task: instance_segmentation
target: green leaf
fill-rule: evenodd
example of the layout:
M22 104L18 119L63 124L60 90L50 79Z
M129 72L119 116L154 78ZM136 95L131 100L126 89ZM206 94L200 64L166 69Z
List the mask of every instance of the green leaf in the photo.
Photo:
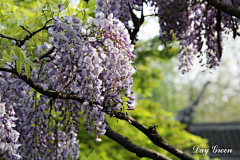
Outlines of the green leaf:
M8 9L10 9L10 6L6 3L3 2L3 6L4 6Z
M24 63L28 64L29 66L36 67L34 63L27 58L25 58L24 61Z
M13 54L21 59L21 62L22 60L23 62L26 57L25 53L19 48L17 47L16 46L14 52L15 50L15 54Z
M3 57L4 52L2 51L0 51L0 59L4 58Z
M22 69L22 65L23 61L19 60L16 60L16 69L18 73L19 74L20 74Z
M90 0L88 3L82 0L78 5L78 9L82 9L85 10L87 15L90 16L95 17L94 11L96 7L96 0ZM85 18L84 16L83 18Z
M188 55L188 50L186 46L184 46L184 50L186 51L186 55Z
M37 1L39 8L41 8L43 6L42 3L38 0Z
M68 7L67 11L68 9L68 14L71 15L72 15L72 11L70 7ZM72 9L73 9L73 8L72 7Z
M88 156L88 160L99 160L99 157L96 155L95 150Z
M0 68L6 61L7 60L2 60L1 62L0 60Z
M12 61L12 59L10 55L8 55L8 54L4 49L3 53L4 51L3 56L3 60L10 61Z
M3 2L1 2L0 5L0 11L3 7Z
M5 49L7 50L6 51L8 55L11 55L11 52L9 47Z
M42 7L43 8L47 7L48 3L47 1Z
M8 42L7 41L3 42L5 40L1 40L0 49L1 50L3 50L7 48L8 46Z
M34 19L35 17L36 19L38 15L38 11L35 11Z
M16 16L21 20L27 20L28 18L29 17L25 15L20 12L16 12Z
M6 27L0 24L0 31L3 32L3 30L7 29L6 28Z
M21 25L22 27L22 20L18 20L17 23L18 27L19 26Z
M66 0L63 4L64 7L65 5L65 10L67 8L69 4L68 0Z
M59 3L59 1L57 0L50 0L51 3L55 5L58 5Z
M9 11L3 14L2 15L1 20L4 21L8 20L12 15L12 12Z
M30 76L30 66L26 63L24 61L25 71L26 74L28 79Z
M22 60L20 58L16 57L12 57L12 60Z
M28 27L32 28L36 27L35 26L31 24L27 24Z
M83 155L82 155L80 160L88 160L83 152Z

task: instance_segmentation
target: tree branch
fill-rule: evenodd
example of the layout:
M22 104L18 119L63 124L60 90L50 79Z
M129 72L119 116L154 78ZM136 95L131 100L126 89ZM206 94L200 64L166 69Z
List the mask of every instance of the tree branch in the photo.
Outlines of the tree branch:
M128 122L143 133L156 145L166 150L174 155L179 158L183 160L194 160L194 159L180 150L169 144L162 139L160 135L156 132L155 127L150 126L148 130L144 125L143 125L137 121L133 118L126 114L121 112L114 112L115 117L119 119L124 120Z
M140 146L136 145L130 141L127 137L125 137L118 133L112 130L106 120L105 119L106 127L106 131L105 136L106 136L111 139L115 141L124 147L129 151L135 153L136 153L137 156L141 158L143 157L147 157L156 160L170 160L169 158L157 152L147 148Z
M119 119L125 120L132 123L129 123L145 134L153 143L162 148L168 151L178 157L185 160L193 160L192 158L184 153L178 149L172 146L163 140L158 133L152 130L150 126L148 130L145 126L144 126L131 117L124 114L125 113L119 112L114 112L114 115ZM28 79L26 75L24 73L18 74L16 70L12 68L4 68L0 67L0 71L10 72L11 73L16 75L21 79L24 81L31 87L40 93L45 95L49 97L63 99L69 99L78 101L79 103L83 103L85 99L80 99L77 94L62 93L53 90L49 90L42 87L31 79L30 78ZM144 147L137 146L132 144L127 144L131 142L132 141L128 141L128 143L125 143L121 142L123 137L118 135L116 139L113 137L117 135L110 129L108 129L108 131L105 135L121 144L122 145L130 151L138 154L138 150L141 150L138 156L148 155L149 154L147 150L156 156L158 157L156 158L163 158L157 152L149 150L149 149L146 150ZM90 102L90 105L94 104L98 104L95 102ZM131 147L136 147L132 149L131 148ZM119 138L121 140L116 140ZM142 152L144 149L146 151ZM124 138L125 140L126 142L126 138Z
M18 26L21 27L23 30L27 31L29 34L33 34L23 26Z
M140 27L143 23L144 22L144 18L145 16L143 14L143 7L142 7L141 16L140 20L134 13L131 7L129 1L128 4L131 16L134 26L134 27L133 31L129 31L130 37L131 40L134 45L134 39L135 39L137 34L139 31ZM143 0L142 2L142 6L143 6Z
M150 126L148 130L144 125L141 124L131 117L121 112L114 112L114 115L119 119L125 120L135 127L146 135L153 143L162 148L168 151L174 155L182 159L187 160L193 160L192 158L178 149L172 146L163 140L157 132L153 131L151 127ZM28 79L26 75L24 73L18 74L16 70L12 68L4 68L0 67L0 71L10 72L11 73L16 75L21 79L24 81L31 87L40 93L45 95L49 97L63 99L70 99L78 101L79 103L83 103L85 99L80 99L77 94L62 93L53 90L49 90L42 87L37 83L36 83L30 78ZM123 143L112 137L113 133L110 128L107 136L112 139L123 145L125 148L129 146L124 143ZM133 151L134 151L136 154L136 145L134 150L130 149L128 150ZM98 104L95 102L90 102L90 105L94 104ZM144 149L139 146L137 148L138 148L142 150ZM121 136L116 136L119 137L121 140ZM154 153L155 154L158 152ZM142 155L137 155L140 156Z
M11 40L15 40L17 42L23 41L22 40L10 37L4 35L0 33L0 36L1 38L5 38Z
M55 46L53 46L49 51L40 56L34 60L35 65L37 63L42 59L48 57L52 52L53 54L53 52L55 48Z
M20 46L24 45L25 42L31 38L36 34L41 31L47 29L51 27L53 27L53 25L47 26L46 26L48 22L49 22L53 19L51 19L47 21L46 22L43 27L37 30L32 33L26 29L22 26L19 26L28 32L29 33L31 34L27 35L26 36L24 39L17 39L12 37L6 36L2 34L0 34L0 37L3 38L9 39L11 40L15 40L17 44L15 44L19 47L22 47Z
M24 73L18 74L16 70L12 68L13 69L9 68L4 68L0 67L0 71L3 71L11 73L16 75L21 79L24 81L31 87L40 93L45 95L49 97L63 99L70 99L78 101L79 103L83 103L84 101L84 99L80 99L77 94L73 94L58 92L53 90L49 90L42 87L37 83L34 82L31 78L27 78L27 77ZM93 102L90 102L90 106L92 103Z
M36 34L41 31L47 29L51 27L53 27L53 25L47 26L46 26L48 22L49 22L53 19L51 19L47 21L46 22L43 27L35 31L31 34L26 36L23 41L22 45L23 45L25 41L29 40L31 38Z
M207 0L208 4L216 8L217 9L218 9L228 14L236 17L240 19L240 10L239 10L236 8L228 4L222 2L218 0Z
M165 142L156 131L152 130L153 127L148 129L144 126L131 117L121 112L114 112L114 115L119 119L125 120L132 123L129 123L145 134L153 143L162 148L168 151L174 155L182 159L187 160L193 160L192 158L178 149ZM11 73L16 75L21 79L24 81L31 87L40 93L45 95L49 97L63 99L70 99L78 101L79 103L83 103L85 99L80 99L77 94L62 93L53 90L49 90L42 87L31 79L27 77L24 73L18 74L16 70L13 68L4 68L0 67L0 71L10 72ZM150 156L157 156L153 159L163 159L163 158L160 154L156 152L133 144L128 139L128 142L124 143L121 135L116 135L110 128L106 134L105 135L121 144L122 145L130 151L136 153L138 157L149 155L150 151L153 155ZM98 104L95 102L90 102L90 105L94 104ZM124 138L126 142L127 139L125 138Z

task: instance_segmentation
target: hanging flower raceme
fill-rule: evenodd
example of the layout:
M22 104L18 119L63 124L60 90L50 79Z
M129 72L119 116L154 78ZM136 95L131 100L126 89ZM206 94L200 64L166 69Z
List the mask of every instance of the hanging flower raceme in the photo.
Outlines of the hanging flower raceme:
M179 53L178 57L180 61L179 69L183 74L189 71L192 65L193 65L193 61L196 55L200 58L199 62L202 63L204 58L203 59L203 55L206 55L206 68L215 68L220 65L223 50L222 45L222 31L227 28L233 30L233 37L236 38L236 31L238 28L239 20L215 8L208 6L207 1L198 0L194 1L182 0L149 0L151 6L155 6L155 8L159 17L160 32L161 36L160 37L167 41L172 41L172 35L176 36L176 37L179 42ZM221 2L231 5L235 6L236 8L240 8L240 2L238 1L224 0ZM202 50L203 45L207 46L205 50Z
M121 21L122 22L123 22L127 29L131 29L128 22L131 20L131 15L130 11L129 6L130 5L132 9L139 11L143 10L142 9L142 0L130 0L126 1L118 0L97 0L96 8L96 12L104 12L104 14L108 14L112 13L113 15L113 17L115 17Z
M20 133L15 130L12 128L16 126L14 122L18 119L14 116L15 113L13 108L11 105L7 106L6 107L6 102L1 102L1 94L0 97L0 140L0 152L6 160L16 160L21 158L21 156L16 152L19 146L20 148L21 144L17 144Z
M56 54L52 64L54 64L53 68L57 68L56 71L49 74L49 79L56 79L58 86L53 86L56 90L76 93L80 98L85 100L81 107L88 126L86 128L89 132L90 135L92 130L97 135L95 141L100 141L99 136L105 133L104 113L112 115L113 111L123 109L123 105L126 104L129 109L133 109L133 101L135 97L131 95L133 92L131 88L133 84L132 72L132 64L135 58L133 51L134 47L131 43L130 37L127 30L122 22L115 18L114 19L112 14L105 18L104 12L98 12L96 15L96 19L90 17L84 25L77 18L73 17L67 16L62 19L59 17L54 17L53 21L54 27L49 28L49 32L53 37L52 45L56 47L55 51ZM127 102L123 102L123 95L129 99ZM55 77L60 76L59 79Z

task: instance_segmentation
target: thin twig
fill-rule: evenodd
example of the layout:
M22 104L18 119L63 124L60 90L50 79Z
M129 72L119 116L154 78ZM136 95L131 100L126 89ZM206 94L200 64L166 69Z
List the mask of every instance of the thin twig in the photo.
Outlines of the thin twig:
M11 40L15 40L17 42L22 41L22 40L11 37L6 36L0 33L0 37L3 38L5 38Z
M49 22L53 19L51 19L47 21L46 22L43 27L37 30L32 33L22 26L19 26L28 32L29 34L30 35L25 35L27 36L23 39L18 39L11 37L1 34L0 35L1 38L5 38L11 40L15 40L17 44L15 44L19 47L22 47L20 46L24 45L24 43L35 35L39 32L43 30L47 29L51 27L53 27L53 25L47 26L46 26L48 22Z
M23 26L18 26L21 27L23 30L27 31L31 36L32 33L27 29Z
M49 51L40 56L34 60L34 62L35 64L39 62L41 60L47 57L52 53L53 53L53 52L55 48L55 46L53 46Z

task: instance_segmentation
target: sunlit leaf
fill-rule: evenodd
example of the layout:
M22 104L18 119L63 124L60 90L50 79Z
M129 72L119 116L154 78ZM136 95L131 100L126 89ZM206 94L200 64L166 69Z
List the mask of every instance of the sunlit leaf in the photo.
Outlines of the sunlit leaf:
M33 62L31 62L27 57L26 59L25 57L24 62L30 66L35 67L36 67Z
M21 61L24 61L25 57L26 59L26 54L20 49L21 48L15 47L15 51L14 49L15 53L15 55L21 59Z
M65 5L65 9L68 8L69 3L68 0L66 0L63 4L64 7Z
M8 47L8 43L5 39L5 43L4 40L2 40L2 43L0 45L0 50L4 50Z
M10 55L4 50L3 53L3 60L10 61L12 61L12 59Z
M95 150L88 156L88 160L99 160L99 157L96 155Z
M0 60L0 68L6 61L7 60L2 60L1 62Z
M5 25L0 24L0 30L1 32L7 28L4 26Z
M27 76L28 79L30 76L30 66L25 62L24 61L25 72Z
M19 75L21 73L23 61L19 60L16 60L16 69Z
M28 27L32 28L36 27L35 26L31 24L27 24Z
M84 153L83 152L80 160L88 160Z
M22 60L20 58L16 57L12 57L12 60Z
M38 6L40 8L42 8L43 5L42 4L39 0L37 0Z

